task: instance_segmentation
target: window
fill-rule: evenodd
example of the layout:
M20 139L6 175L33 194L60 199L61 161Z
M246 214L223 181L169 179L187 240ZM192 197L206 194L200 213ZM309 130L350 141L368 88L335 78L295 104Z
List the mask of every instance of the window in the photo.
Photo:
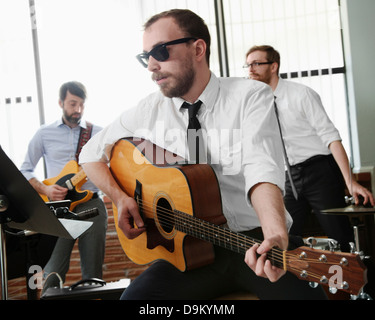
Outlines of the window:
M135 56L142 51L142 43L143 25L149 17L162 11L174 8L187 8L200 13L210 27L214 28L214 16L209 1L185 0L129 0L125 1L111 0L53 0L36 0L36 4L43 87L45 101L47 121L52 121L61 114L57 104L58 89L63 82L73 80L81 81L86 87L88 92L85 113L86 118L103 126L111 122L125 109L136 105L137 102L151 92L158 90L157 86L152 82L150 72L142 67L136 60Z
M63 82L74 80L82 82L88 90L85 113L87 119L103 126L107 125L125 109L133 106L146 95L158 89L150 78L150 73L136 62L135 56L142 51L142 27L144 22L155 13L174 8L187 8L198 13L206 22L211 32L212 42L211 68L216 75L220 75L217 32L216 33L215 1L179 0L35 0L35 13L30 24L30 9L25 1L2 0L0 4L0 116L1 144L18 166L22 163L30 137L40 125L31 32L31 27L37 27L43 94L45 122L50 123L62 114L58 104L58 89ZM245 53L253 44L269 44L278 49L282 57L281 70L282 76L292 80L302 82L314 88L321 96L327 112L341 133L345 148L349 150L346 95L344 73L344 62L342 50L339 8L337 0L222 0L224 12L228 56L229 76L245 76L242 66L245 60Z
M135 56L142 51L142 26L147 19L158 12L174 8L188 8L200 14L206 21L212 34L212 70L218 69L215 30L215 19L213 2L193 0L86 0L35 0L33 27L37 28L38 40L37 44L40 57L41 84L43 91L44 117L46 124L54 121L62 114L58 102L58 92L62 83L73 80L80 81L86 86L88 93L84 117L98 125L105 126L115 119L122 111L135 105L141 98L158 89L151 79L150 72L136 62ZM0 5L0 81L0 105L1 145L18 167L22 164L29 139L40 126L38 115L38 102L33 52L33 44L30 25L30 9L27 1L1 0ZM21 102L16 102L16 98L21 98Z
M30 11L26 1L1 0L0 5L0 144L2 148L6 153L14 161L17 166L22 163L31 133L35 131L39 126L39 119L38 102L36 96L35 73L33 54L33 48L31 32L32 22L30 19Z
M350 155L350 147L344 69L344 63L341 34L339 5L337 0L223 0L224 7L228 54L228 62L231 76L246 76L242 67L245 61L245 55L249 48L255 45L270 45L280 52L281 58L280 74L284 78L303 83L311 87L319 93L328 114L340 132L345 148Z

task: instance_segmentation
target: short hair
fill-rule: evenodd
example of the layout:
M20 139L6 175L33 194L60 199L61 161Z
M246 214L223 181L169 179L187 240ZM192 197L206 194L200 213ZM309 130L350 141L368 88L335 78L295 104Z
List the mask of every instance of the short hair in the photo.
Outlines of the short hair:
M71 82L64 83L60 88L59 93L59 97L60 101L64 101L66 97L68 91L73 95L77 96L84 100L86 100L87 95L85 86L81 83L76 81L69 81Z
M206 59L209 66L210 55L211 37L207 26L204 20L199 16L193 12L189 10L185 9L173 9L166 11L162 12L151 17L144 25L145 30L149 28L153 24L162 18L173 18L182 31L184 32L186 37L191 37L204 40L207 46L206 53Z
M275 62L279 65L278 66L277 74L279 74L280 66L280 53L271 46L267 45L261 45L259 46L254 46L247 51L245 59L247 59L248 55L256 51L259 51L266 52L267 56L267 60L270 62Z

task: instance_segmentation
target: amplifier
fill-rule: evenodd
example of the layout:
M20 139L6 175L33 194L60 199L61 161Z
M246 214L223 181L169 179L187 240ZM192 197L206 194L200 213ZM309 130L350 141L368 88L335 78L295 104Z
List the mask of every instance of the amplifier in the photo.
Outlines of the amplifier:
M58 287L50 287L44 292L40 298L42 300L118 300L124 291L130 283L130 279L123 279L119 281L106 283L105 281L97 279L89 279L87 280L82 280L76 283L69 287L60 288Z

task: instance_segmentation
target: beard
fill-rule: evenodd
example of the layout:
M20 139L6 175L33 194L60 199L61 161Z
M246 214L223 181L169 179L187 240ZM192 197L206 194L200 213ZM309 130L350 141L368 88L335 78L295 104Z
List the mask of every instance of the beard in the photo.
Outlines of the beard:
M74 113L70 115L67 113L65 109L64 108L63 113L64 119L68 122L72 124L78 124L81 120L81 115L77 113Z
M263 82L270 85L272 76L270 72L267 72L263 74L253 73L251 73L250 76L251 79Z
M152 76L153 81L167 77L168 77L169 83L161 84L160 89L164 96L170 98L177 97L181 97L185 95L191 88L194 82L196 74L195 70L192 67L192 63L186 60L182 67L182 71L178 74L164 73L154 73Z

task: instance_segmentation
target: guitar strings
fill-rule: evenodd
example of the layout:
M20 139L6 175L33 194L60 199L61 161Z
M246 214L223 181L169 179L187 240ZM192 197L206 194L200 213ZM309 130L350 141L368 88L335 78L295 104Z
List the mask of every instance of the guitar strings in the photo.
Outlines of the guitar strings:
M158 207L157 214L158 220L162 227L168 227L172 229L177 226L176 216L178 216L178 220L182 223L188 224L188 228L199 228L200 230L205 229L213 236L215 236L215 242L220 241L226 243L224 247L228 248L228 242L233 250L233 246L237 247L239 253L246 253L247 249L256 244L260 244L261 242L239 233L234 233L228 229L213 224L182 212L178 212L161 207ZM287 264L287 268L289 271L302 272L303 268L297 268L290 264L294 261L301 261L298 255L286 253L285 254L286 261L284 261L284 255L283 251L277 248L273 248L272 250L271 256L274 261L281 263L281 265ZM138 201L142 209L153 216L154 214L154 207L152 203L147 203L146 201L139 199ZM308 259L304 258L302 262L312 262L316 264L323 264L330 265L330 263L324 262L314 259ZM308 277L319 280L319 282L322 276L309 271ZM238 246L239 240L240 242L249 246L248 248L241 247ZM235 236L237 241L230 239ZM213 228L220 232L216 232L212 231ZM183 230L176 229L179 231L183 232ZM185 227L179 226L183 229ZM203 238L202 240L207 240Z
M210 223L206 221L202 221L194 217L187 214L180 212L182 213L178 215L181 221L186 221L191 229L194 225L202 230L202 226L216 236L219 236L219 234L211 231L212 227L222 232L231 236L235 235L238 239L237 238L237 242L242 239L242 241L250 247L255 244L260 244L260 242L245 235L235 233L234 234L229 230L216 225ZM176 226L176 220L175 218L177 214L176 212L159 206L157 217L160 224L164 227L169 227L171 228ZM291 260L301 261L297 255L285 253L288 258L287 261L288 271L294 271L299 273L303 271L303 269L295 267L290 264ZM279 249L272 248L276 251L271 255L274 260L282 264L284 263L284 259L283 252ZM143 210L152 215L154 214L154 207L143 200L138 200L142 206ZM321 276L315 273L309 272L308 276L313 279L320 280ZM311 259L304 259L303 262L324 263ZM242 246L238 252L242 251L243 255L247 250L249 248L243 248ZM224 236L220 239L224 242L228 240L228 238ZM235 243L236 247L238 247L238 243ZM226 244L225 247L229 247ZM182 232L182 230L177 230ZM232 239L231 241L234 243Z
M199 228L202 232L206 231L209 236L215 235L216 236L222 236L221 240L226 241L229 239L224 236L229 235L243 236L240 234L233 234L231 231L203 220L197 218L181 212L176 213L176 212L165 208L159 207L157 211L157 219L161 224L162 226L171 228L179 224L181 228L191 228L192 230L195 228ZM154 208L151 204L147 204L143 199L142 204L142 209L147 208L149 213L154 214ZM213 228L225 234L223 235L212 232ZM245 240L251 239L250 242L252 245L256 243L256 241L248 237Z
M216 236L220 236L221 235L211 231L212 227L213 227L225 235L233 236L234 234L238 239L242 237L242 241L250 247L255 244L259 244L260 242L245 235L233 233L229 230L202 220L182 212L179 214L180 220L186 222L191 229L194 225L202 230L202 226L211 233ZM162 226L172 228L176 226L176 219L174 219L179 212L172 211L163 207L159 207L157 217L158 215L158 220ZM289 271L294 271L299 273L303 271L303 269L295 267L291 265L292 260L301 261L298 255L286 253L286 263ZM283 252L279 249L273 247L272 251L274 251L272 257L274 260L284 265ZM154 216L154 206L151 204L147 204L147 202L139 199L139 204L142 205L142 209L153 216ZM310 271L308 274L309 277L320 281L321 276ZM304 257L303 262L309 262L327 264L327 263L322 262L311 259L305 259ZM221 238L221 242L225 242L229 239L225 236ZM242 249L242 253L246 252L247 248L238 248ZM230 240L228 240L237 246L239 245ZM229 248L226 244L225 248ZM176 229L182 232L184 231Z
M177 216L180 223L181 224L187 223L187 227L193 229L199 227L200 231L208 233L209 236L214 236L214 241L222 241L222 242L233 246L234 245L245 252L247 249L256 244L260 244L261 242L239 233L234 233L231 231L203 220L200 220L193 216L191 216L185 213L182 213ZM162 226L172 228L176 226L177 221L176 219L177 213L168 209L159 206L157 216L158 220ZM142 208L147 210L152 216L154 212L154 208L152 204L145 201L139 199ZM277 257L279 262L283 262L284 255L282 250L274 248L272 254L272 258ZM238 247L238 244L241 239L243 244L247 244L249 246L248 248ZM291 257L295 256L287 253L285 254ZM219 233L211 230L216 229ZM182 224L181 226L182 230L184 227ZM231 239L236 236L235 240Z
M224 242L232 241L238 247L238 241L241 240L250 247L255 244L260 244L261 242L239 233L233 233L232 231L210 223L204 220L201 220L195 217L182 212L178 216L181 223L182 222L187 223L189 228L198 228L204 232L204 229L209 230L210 236L214 235L218 240L217 236L222 236L221 240ZM176 218L177 213L168 209L162 208L164 207L159 207L157 217L162 226L171 228L175 226L176 222L175 216ZM279 249L275 248L273 249L277 250L273 253L283 258L283 251ZM149 204L147 205L148 211L153 215L153 207ZM297 255L287 253L285 254L291 258L298 257ZM309 262L315 262L315 259L304 259L304 261ZM237 243L232 239L228 239L228 237L233 237L233 236L237 238ZM220 231L223 235L219 234L211 230L216 228L216 231ZM141 200L144 207L146 206L146 202ZM238 248L246 250L249 248ZM319 262L320 263L327 263L325 262ZM181 228L185 228L182 225ZM164 213L165 215L160 214Z
M225 236L234 237L238 238L234 240L232 239L229 241L233 241L237 247L239 239L240 240L249 245L260 244L261 242L242 234L238 233L234 233L228 229L222 227L197 218L182 212L180 212L179 219L188 223L190 228L197 227L202 231L202 227L207 230L213 235L217 236L218 234L211 230L214 229L223 233L222 241L226 241L229 239ZM169 224L164 226L172 227L175 226L176 220L174 219L176 216L176 212L160 207L159 209L158 221ZM304 258L304 261L325 264L328 262L321 261L317 261L314 259ZM283 258L283 251L277 248L274 248L275 252L273 253ZM300 257L294 254L285 253L291 258ZM148 206L150 210L149 212L153 213L152 208L154 207ZM161 212L165 213L167 215L160 215ZM240 248L246 250L249 248ZM163 217L163 219L159 218ZM183 218L184 220L180 219Z
M198 227L202 232L207 231L209 236L214 236L215 240L218 241L229 244L233 243L233 239L230 239L234 236L237 237L237 242L242 238L243 242L250 247L255 244L260 244L260 242L241 234L235 234L229 230L216 225L211 224L206 221L198 219L192 216L183 213L178 215L178 221L175 218L177 214L173 211L166 209L162 207L159 207L157 216L159 222L164 224L164 227L169 227L171 228L175 226L176 222L185 223L189 226L186 227L193 229ZM141 200L143 208L151 209L147 212L154 213L152 204L147 204L144 200ZM275 254L281 258L283 254L281 251L279 252L276 251ZM212 231L213 228L221 233L216 233ZM238 248L246 251L249 248ZM184 226L182 224L181 227L183 230ZM280 259L279 262L283 262Z

